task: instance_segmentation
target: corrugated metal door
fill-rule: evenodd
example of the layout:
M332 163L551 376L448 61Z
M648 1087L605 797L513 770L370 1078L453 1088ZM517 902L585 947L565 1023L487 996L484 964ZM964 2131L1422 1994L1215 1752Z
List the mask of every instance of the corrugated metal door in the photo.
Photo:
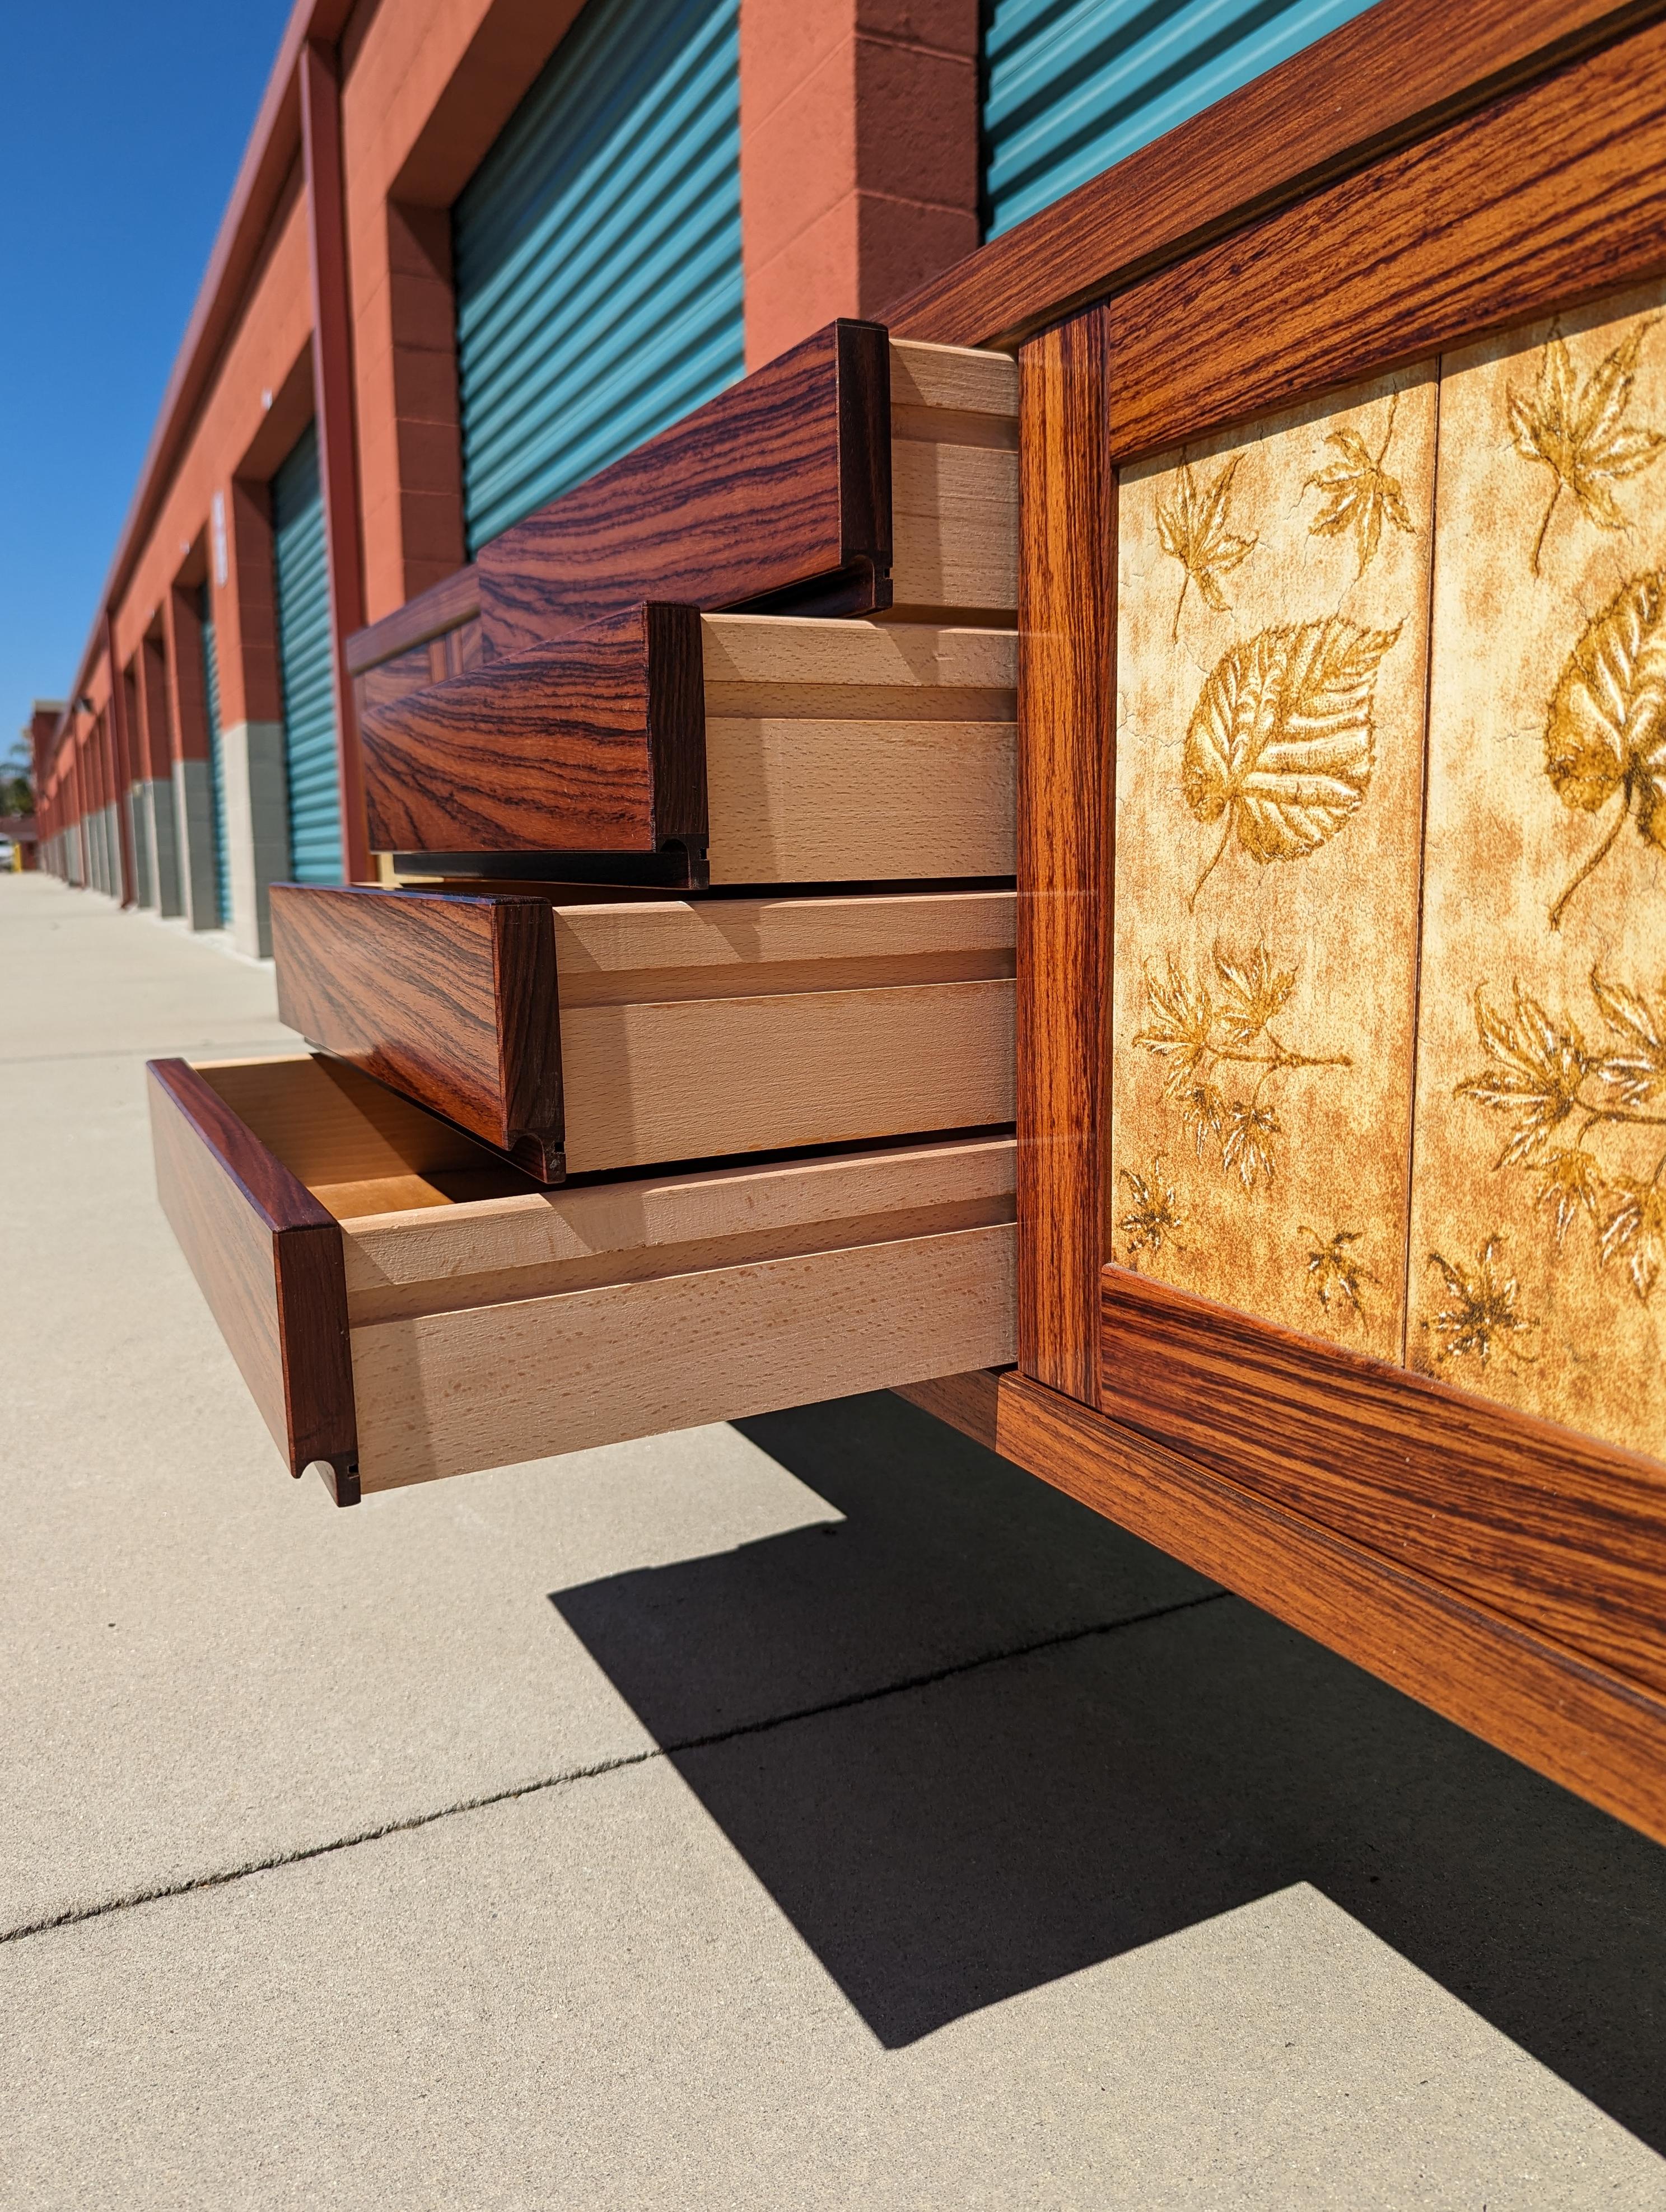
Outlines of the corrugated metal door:
M986 95L983 112L986 236L995 236L1359 14L1371 0L1190 0L1178 6L1152 0L994 0L984 35Z
M304 884L339 884L343 871L330 599L316 428L307 429L271 481L279 657L288 785L291 877Z
M453 207L453 246L466 528L470 552L556 493L591 475L743 374L744 338L739 167L738 0L591 0Z
M230 920L231 901L217 647L209 586L201 587L199 607L208 731L217 919L222 927Z

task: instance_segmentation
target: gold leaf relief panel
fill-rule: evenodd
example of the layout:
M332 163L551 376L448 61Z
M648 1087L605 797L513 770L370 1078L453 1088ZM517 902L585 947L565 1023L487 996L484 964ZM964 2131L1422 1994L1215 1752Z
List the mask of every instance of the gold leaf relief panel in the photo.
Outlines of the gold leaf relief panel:
M1412 1231L1411 1364L1626 1446L1666 1451L1666 325L1657 324L1666 295L1660 285L1479 344L1443 362L1430 699L1429 791Z
M1402 1356L1436 407L1432 367L1409 370L1122 472L1120 485L1110 1253L1119 1262L1274 1322L1395 1360Z

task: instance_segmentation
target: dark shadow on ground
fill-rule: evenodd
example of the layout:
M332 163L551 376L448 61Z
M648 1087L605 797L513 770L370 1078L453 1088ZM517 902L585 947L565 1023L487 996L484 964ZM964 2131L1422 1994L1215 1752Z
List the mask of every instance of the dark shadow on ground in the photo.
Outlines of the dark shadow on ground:
M971 2011L1305 1881L1655 2148L1666 2152L1666 1852L1195 1575L892 1397L826 1404L738 1425L845 1518L725 1553L552 1594L557 1606L878 2038L897 2047ZM836 1709L778 1727L770 1720L819 1705Z

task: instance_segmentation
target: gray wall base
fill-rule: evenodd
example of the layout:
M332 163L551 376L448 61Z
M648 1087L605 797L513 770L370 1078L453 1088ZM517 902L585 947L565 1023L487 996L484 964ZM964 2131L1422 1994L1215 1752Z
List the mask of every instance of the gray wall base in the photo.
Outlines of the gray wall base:
M289 869L287 775L282 723L254 720L234 724L222 733L222 758L231 898L230 924L237 949L254 957L271 956L270 885L286 878Z

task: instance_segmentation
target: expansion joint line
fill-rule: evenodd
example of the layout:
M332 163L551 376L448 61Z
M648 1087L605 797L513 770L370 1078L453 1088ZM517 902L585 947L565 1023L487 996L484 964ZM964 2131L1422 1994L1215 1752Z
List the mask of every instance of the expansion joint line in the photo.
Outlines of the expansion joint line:
M222 1887L256 1875L302 1864L392 1837L417 1832L451 1819L521 1800L648 1764L722 1746L739 1740L927 1688L1002 1664L1061 1649L1205 1607L1230 1594L1218 1589L1113 1621L1098 1623L982 1654L973 1658L776 1715L630 1752L345 1834L330 1841L277 1853L179 1881L132 1891L94 1905L74 1908L0 1931L0 1946L94 1921L143 1905Z

